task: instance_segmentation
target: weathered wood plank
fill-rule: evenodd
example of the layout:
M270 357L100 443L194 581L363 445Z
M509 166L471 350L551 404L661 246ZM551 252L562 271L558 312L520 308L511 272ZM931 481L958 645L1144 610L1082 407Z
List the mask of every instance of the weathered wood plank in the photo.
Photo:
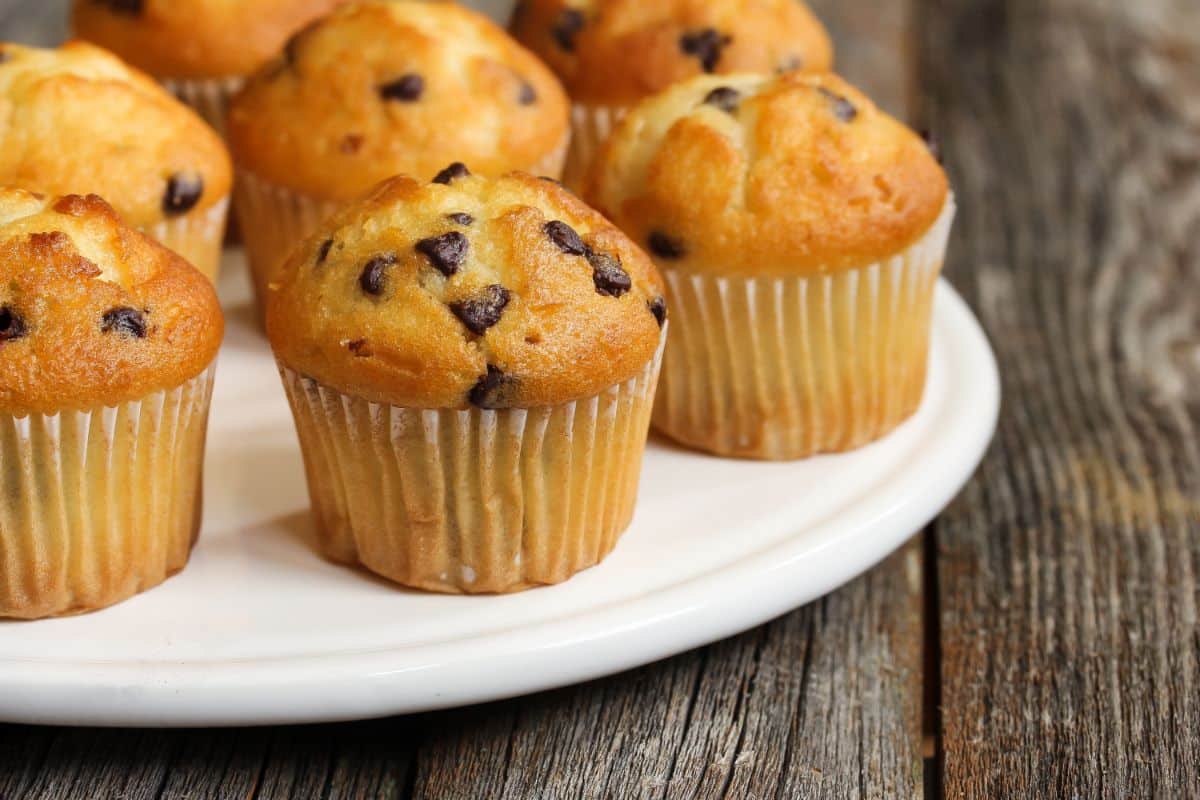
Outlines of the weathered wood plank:
M413 797L420 800L467 797L542 798L792 798L915 797L921 795L920 718L921 688L921 547L915 541L876 570L829 597L742 636L652 666L591 684L441 716L420 749Z
M1001 359L1007 406L996 445L976 481L938 524L945 788L948 797L1192 797L1200 786L1200 632L1196 614L1200 565L1200 239L1200 7L1189 0L1008 0L931 0L925 3L920 45L928 108L943 132L962 210L950 276L980 311Z

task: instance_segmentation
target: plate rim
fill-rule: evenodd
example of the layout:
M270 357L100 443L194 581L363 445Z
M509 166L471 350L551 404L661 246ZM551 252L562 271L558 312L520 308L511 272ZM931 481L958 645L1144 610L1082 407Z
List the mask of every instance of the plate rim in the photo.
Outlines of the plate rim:
M937 515L972 477L994 434L1000 407L1000 371L983 329L965 302L943 277L936 288L934 334L949 351L948 365L969 367L969 375L948 375L948 399L973 410L951 409L958 444L936 452L942 476L931 479L882 478L883 491L871 504L831 517L721 566L653 591L558 618L441 642L314 654L205 661L53 661L0 656L0 721L40 724L158 727L319 723L416 713L501 699L592 680L666 658L748 630L822 596L878 564ZM478 662L470 653L488 647L489 681L478 681ZM399 653L425 653L423 662L397 666ZM919 497L898 497L915 482L928 490Z

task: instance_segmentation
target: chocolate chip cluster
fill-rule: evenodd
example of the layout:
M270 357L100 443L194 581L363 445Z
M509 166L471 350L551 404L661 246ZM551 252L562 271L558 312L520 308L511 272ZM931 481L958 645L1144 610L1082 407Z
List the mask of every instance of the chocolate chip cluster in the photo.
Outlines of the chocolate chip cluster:
M620 255L599 250L568 223L559 219L551 219L542 225L541 232L559 252L589 270L597 295L619 299L633 289L633 280L622 264ZM468 234L478 221L475 215L464 211L455 211L441 215L445 223L450 228L419 239L412 246L412 252L424 266L446 279L471 269L472 244ZM514 299L514 290L499 283L488 283L466 296L446 302L446 306L470 337L483 337L501 321ZM389 282L392 271L407 260L404 252L387 251L374 253L366 258L358 272L357 289L364 301L387 303L390 294ZM506 406L512 388L518 385L518 379L490 363L486 372L470 390L467 398L471 404L483 408L501 408ZM470 176L470 170L462 163L453 163L433 178L434 183L447 185ZM320 243L313 258L313 268L320 269L338 243L331 237ZM367 339L357 338L343 343L355 357L368 358L374 354ZM661 327L666 321L666 302L661 296L647 302L647 309Z

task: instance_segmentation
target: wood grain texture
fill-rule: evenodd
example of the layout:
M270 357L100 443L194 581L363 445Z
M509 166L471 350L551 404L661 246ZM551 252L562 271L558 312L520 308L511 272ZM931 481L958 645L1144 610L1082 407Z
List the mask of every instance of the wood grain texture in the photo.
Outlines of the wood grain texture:
M831 596L758 629L713 646L607 680L499 704L442 715L418 751L413 798L745 798L900 798L921 796L920 715L921 679L921 550L915 541L874 571Z
M934 0L926 4L920 43L927 109L943 131L962 211L949 275L982 315L1001 360L1006 405L997 441L979 476L937 525L945 794L949 797L1193 797L1200 789L1200 707L1197 573L1200 569L1200 235L1200 6L1190 0Z

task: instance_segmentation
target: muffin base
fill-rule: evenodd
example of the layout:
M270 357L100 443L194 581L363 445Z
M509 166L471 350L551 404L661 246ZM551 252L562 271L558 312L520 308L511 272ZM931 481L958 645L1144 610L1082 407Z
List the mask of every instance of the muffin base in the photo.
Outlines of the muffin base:
M22 417L0 416L0 616L29 619L85 612L108 606L153 587L184 567L199 530L203 455L215 367L180 386L114 407Z
M763 278L691 274L664 268L672 326L653 421L655 428L683 444L720 455L765 460L787 460L857 448L885 435L916 411L924 391L935 285L943 263L955 208L952 199L923 239L895 257L857 269L807 277Z
M194 110L224 138L226 134L226 117L229 100L244 86L245 78L235 76L216 79L165 79L161 81L165 88L180 100Z
M565 166L563 170L563 184L575 192L580 191L593 160L616 126L627 113L629 108L617 106L603 106L574 103L571 112L571 138Z
M662 348L639 375L586 400L546 408L495 410L421 410L382 405L348 396L280 366L280 372L296 418L318 530L316 546L326 557L342 563L357 564L405 586L446 593L504 593L562 581L604 559L632 520L661 357Z
M230 199L225 197L207 210L189 213L142 229L145 233L180 255L199 270L215 284L219 276L224 238Z

